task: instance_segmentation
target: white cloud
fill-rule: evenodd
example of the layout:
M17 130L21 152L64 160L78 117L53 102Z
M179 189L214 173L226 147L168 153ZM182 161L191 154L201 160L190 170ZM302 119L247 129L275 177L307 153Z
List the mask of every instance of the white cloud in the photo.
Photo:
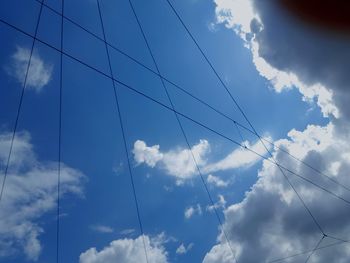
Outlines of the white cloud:
M153 167L161 160L163 159L163 154L159 152L159 150L160 146L158 145L151 146L147 146L145 142L140 140L136 140L138 141L135 141L133 150L134 158L137 164L139 164L146 163L148 166Z
M195 205L197 206L191 206L186 208L184 212L184 215L186 219L189 219L196 214L201 215L202 215L202 209L200 205L200 204Z
M177 184L181 184L184 180L192 178L196 174L197 170L190 151L187 149L180 149L172 150L165 152L160 152L159 148L160 149L159 145L147 146L145 142L138 140L134 143L133 153L135 161L139 164L144 163L151 167L155 167L157 165L162 169L164 169L168 175L174 176L177 180ZM211 148L207 140L200 140L200 142L192 147L192 151L198 165L200 166L204 164L205 160L204 158Z
M211 212L215 210L213 209L218 209L220 208L225 209L227 201L226 203L226 201L223 195L220 194L218 195L219 199L214 205L208 205L206 209Z
M225 217L224 228L232 246L237 255L238 262L265 262L307 250L312 250L321 237L320 232L277 167L270 162L264 160L262 168L259 172L258 180L242 201L228 206L224 212ZM310 125L303 132L292 130L289 134L290 139L279 140L275 144L283 149L299 157L305 162L317 168L323 173L327 173L331 164L337 162L337 174L333 175L335 179L346 185L350 185L350 178L348 174L350 167L350 160L346 157L350 153L349 136L341 135L335 130L333 123L323 127ZM291 174L287 174L291 181L326 233L346 239L350 233L349 205L301 180ZM345 198L348 196L348 192L342 188L334 184L276 148L272 153L279 163ZM310 261L319 263L334 262L344 263L348 261L350 251L348 246L342 245L315 252ZM202 261L206 263L233 262L233 256L222 233L220 233L219 238L220 242L211 249ZM304 262L308 254L295 259ZM335 241L327 238L323 244ZM255 253L250 253L253 246Z
M102 225L93 225L89 227L91 228L90 229L99 233L113 233L114 231L114 229L108 226Z
M203 263L230 263L235 262L233 257L232 252L227 245L223 244L221 244L213 246L209 253L206 254L203 260Z
M39 55L35 50L32 55L31 61L30 65L26 84L27 88L31 88L38 92L45 86L50 82L52 74L53 69L53 65L46 62ZM30 49L22 47L17 46L16 52L11 56L11 64L6 67L8 74L15 78L19 83L24 84L25 77L30 56Z
M269 80L276 91L280 92L284 89L295 87L300 91L306 101L312 102L315 98L318 105L325 116L341 117L339 111L341 107L343 112L350 112L344 103L345 99L337 95L345 95L344 91L349 80L348 75L345 69L349 67L349 41L333 35L323 34L292 19L281 7L276 1L240 0L214 0L216 7L216 13L217 23L222 23L232 30L244 40L244 45L251 50L253 61L260 75ZM348 92L344 98L350 98ZM335 90L342 91L335 95ZM317 43L317 49L312 43Z
M120 239L112 241L111 243L100 251L95 248L91 248L82 253L79 258L79 263L113 263L117 262L130 263L137 263L145 261L145 255L142 236L140 236L135 239ZM167 263L167 253L161 243L159 243L159 238L156 242L151 238L145 234L144 239L145 243L149 262L156 263Z
M188 244L187 248L182 242L179 247L176 250L176 254L183 255L183 254L187 254L192 248L194 244L192 243Z
M233 151L224 158L214 163L206 165L203 170L206 173L210 173L220 171L245 167L248 167L252 165L261 160L261 157L257 155L252 152L242 148L238 148ZM246 147L264 156L267 152L266 150L260 141L257 141L255 144L251 145L247 141L242 144L247 146ZM270 145L266 145L269 150Z
M134 233L135 231L135 229L125 229L119 232L121 233L119 234L124 235L130 235Z
M11 162L2 199L0 205L0 257L12 256L18 253L24 253L28 260L37 260L40 254L42 247L39 237L45 231L37 221L46 213L56 207L57 191L57 163L43 163L38 160L33 150L33 146L30 142L30 135L24 132L16 134ZM61 166L61 195L63 196L68 193L82 195L82 190L81 185L84 174L63 164ZM0 164L4 167L9 149L11 138L11 134L0 134ZM1 172L1 183L5 177Z
M193 178L193 176L197 175L197 169L192 157L191 152L187 149L177 148L161 153L159 145L149 146L143 141L137 140L134 144L133 152L135 161L138 165L144 163L152 168L157 167L166 171L166 174L175 177L177 185L181 184L186 180ZM201 139L198 144L194 145L191 149L195 158L197 164L203 174L240 168L245 168L250 166L262 159L255 154L244 149L240 148L234 150L221 160L217 161L213 163L209 163L207 158L210 151L210 145L207 140ZM252 150L262 155L266 155L266 150L259 141L250 146L249 142L244 142L245 145ZM216 184L216 186L222 187L227 186L228 183L212 175L210 175L207 179L209 183Z
M217 187L227 187L230 183L229 181L225 181L216 176L215 176L211 174L209 174L207 178L207 182L210 184L215 185Z

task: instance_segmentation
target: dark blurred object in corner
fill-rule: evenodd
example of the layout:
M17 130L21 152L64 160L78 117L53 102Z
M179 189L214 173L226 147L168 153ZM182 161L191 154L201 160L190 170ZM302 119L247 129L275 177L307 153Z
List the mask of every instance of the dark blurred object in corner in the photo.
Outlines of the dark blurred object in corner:
M350 0L278 0L291 12L303 20L324 29L339 31L350 33Z

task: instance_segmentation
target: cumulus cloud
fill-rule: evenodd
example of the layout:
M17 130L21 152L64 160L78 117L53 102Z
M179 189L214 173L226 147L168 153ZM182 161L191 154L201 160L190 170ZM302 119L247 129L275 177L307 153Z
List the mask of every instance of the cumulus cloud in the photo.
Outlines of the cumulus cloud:
M163 159L163 154L159 152L159 150L160 146L158 145L151 146L147 146L145 142L140 140L136 140L138 141L135 141L133 150L134 158L137 164L146 163L148 166L153 167L161 160Z
M80 254L79 261L81 263L113 263L117 262L130 263L134 263L145 262L145 255L143 239L144 238L145 243L149 262L160 263L168 263L167 253L162 243L159 238L153 239L146 235L144 236L140 236L135 239L120 239L112 241L109 245L105 247L100 251L93 247Z
M34 51L32 55L26 83L27 88L33 89L38 92L45 86L50 82L52 74L53 69L53 65L45 61L38 53L39 52ZM11 64L6 66L6 70L8 74L16 79L20 83L23 85L25 80L25 77L30 57L30 49L18 46L17 47L16 51L11 57Z
M194 245L193 243L188 244L187 247L182 243L181 243L179 247L176 250L176 254L177 254L181 255L186 254L191 250Z
M299 21L282 8L279 0L264 1L254 0L215 0L217 23L222 23L231 29L243 39L245 46L251 50L256 68L261 75L270 81L275 90L279 92L287 88L297 87L306 101L316 101L325 116L338 118L342 116L348 119L350 115L350 110L348 103L350 96L348 89L349 78L347 70L350 65L350 52L348 48L350 44L349 38L327 31L320 31Z
M145 142L138 140L134 144L133 152L136 163L140 164L144 163L151 167L159 166L161 169L165 170L167 174L173 176L177 179L177 183L180 184L185 180L193 177L196 173L196 166L191 154L190 150L178 148L179 149L172 150L165 152L160 152L160 145L147 146ZM210 150L210 146L208 140L200 140L198 144L194 145L191 149L198 165L201 166L206 162L205 156Z
M227 207L224 212L225 218L224 229L236 254L238 262L267 262L307 250L312 250L320 239L322 235L294 192L290 187L277 167L270 162L264 161L258 176L258 180L242 201ZM348 173L350 166L350 146L346 143L350 138L340 137L331 123L324 127L309 125L305 131L292 130L289 134L289 139L278 140L275 144L325 173L330 174L333 164L336 163L337 173L330 175L345 185L350 185L350 180ZM287 175L326 233L347 240L350 233L350 221L349 216L350 207L344 202L299 179L288 172ZM350 194L347 190L336 185L286 154L276 147L273 152L274 158L283 165L345 198L349 198ZM326 250L315 252L309 261L321 263L332 262L347 262L350 255L350 250L347 245L335 246ZM206 263L233 262L233 256L227 245L222 232L219 236L220 242L211 249L202 261ZM321 246L336 241L328 237L323 240ZM308 253L297 259L305 262Z
M188 219L189 219L196 214L201 215L202 215L202 209L200 205L200 204L195 205L197 206L190 206L185 209L184 214L185 218Z
M42 247L39 237L45 231L37 221L45 214L56 207L57 193L57 163L52 162L48 163L39 162L33 150L33 146L30 141L30 136L27 132L18 133L14 142L13 152L10 165L3 196L0 205L0 257L12 256L18 253L24 253L28 260L38 260ZM72 193L81 196L82 194L82 181L85 176L79 171L62 164L61 167L61 195L63 196L68 193ZM0 134L0 163L3 168L6 163L12 134ZM3 171L0 177L2 182L4 179Z
M152 168L157 167L166 171L166 174L175 177L178 185L182 184L185 180L193 178L197 173L196 165L189 150L178 147L165 152L160 151L160 146L158 145L148 146L144 141L138 140L134 143L133 153L135 162L139 165L143 163ZM202 138L198 143L191 148L197 164L203 174L233 169L249 167L262 159L257 155L244 149L240 148L235 149L222 159L211 163L208 159L210 151L210 145L208 141ZM266 155L266 150L259 141L252 145L247 141L243 143L252 150L262 155ZM208 182L219 187L223 187L228 185L228 182L224 181L217 176L209 175L207 179Z

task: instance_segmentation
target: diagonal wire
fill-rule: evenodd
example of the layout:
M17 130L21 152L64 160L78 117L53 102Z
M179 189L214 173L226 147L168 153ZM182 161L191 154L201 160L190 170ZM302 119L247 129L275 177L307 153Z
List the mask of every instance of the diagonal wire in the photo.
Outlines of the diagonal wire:
M62 105L63 83L63 55L62 51L63 51L64 29L64 21L62 16L61 18L61 26L60 31L61 29L60 50L61 50L60 55L60 72L59 89L60 87L59 96L59 124L58 147L58 166L57 189L57 207L56 236L56 263L60 262L59 261L60 236L60 195L61 173L61 160L62 154L61 150L62 140ZM63 16L64 13L64 0L62 0L61 5L61 10Z
M147 250L146 248L146 244L142 222L139 209L139 205L135 187L133 175L131 167L130 159L127 145L126 140L126 136L123 123L117 90L117 88L114 80L113 79L113 72L111 64L111 60L108 47L106 40L106 38L104 26L100 5L100 1L96 0L97 2L99 15L104 39L106 52L108 60L109 69L111 77L116 105L120 126L121 128L124 145L125 150L127 158L128 166L129 173L135 202L138 221L142 237L143 245L145 256L146 262L149 263Z
M114 78L98 69L71 55L64 51L62 51L63 54L72 60L88 68L105 77L113 80L117 83L135 93L153 102L170 111L176 112L177 114L202 127L235 144L240 147L249 151L267 161L277 166L277 163L283 169L288 172L313 185L314 186L343 201L348 204L350 204L350 201L336 194L331 191L307 178L302 176L296 172L282 165L277 162L273 162L270 158L258 153L252 149L246 148L242 144L231 138L215 130L192 118L185 114L173 109L170 107L140 91L121 81L115 78ZM0 18L0 22L29 37L34 38L34 36L7 22ZM58 52L62 52L59 49L44 41L35 37L35 40L45 45Z
M342 239L344 238L339 238L329 234L327 234L327 237L335 240L342 241L343 242L350 243L350 240Z
M223 87L226 91L232 101L247 122L262 144L271 157L274 163L276 163L280 171L302 204L316 226L322 234L326 234L318 221L313 214L310 209L305 202L281 167L276 161L273 155L259 135L253 125L248 118L241 107L228 88L220 76L211 62L206 55L197 41L176 10L170 1L171 0L166 0L166 1L188 34L193 41L205 60L212 70Z
M158 76L168 83L173 87L196 100L200 103L204 105L235 124L235 126L238 126L255 135L257 134L253 130L238 122L201 99L197 97L183 88L179 85L170 80L166 76L160 75L155 71L146 65L130 55L118 48L114 45L108 42L107 41L107 45L111 48L135 63L152 73ZM277 145L269 139L259 136L262 140L270 144L277 149L288 155L297 161L301 163L315 172L331 181L341 187L350 192L350 188L337 180L297 157L286 150L284 148ZM62 15L64 19L71 23L100 41L104 42L104 40L100 37L65 15ZM62 17L61 13L60 13L51 7L45 4L42 4L47 8L58 15ZM41 0L33 0L39 2Z
M312 252L313 250L317 251L332 247L340 245L346 243L343 241L339 241L327 245L321 246L318 247L318 248L301 252L288 256L281 258L266 262L267 263L274 263L284 261L288 259L303 255Z
M200 176L201 180L209 198L210 202L213 207L215 214L219 223L222 233L223 233L228 246L233 256L235 262L237 263L236 254L233 249L231 245L227 234L224 228L218 212L210 192L197 162L193 152L186 133L179 117L175 110L175 106L174 105L163 78L159 77L166 94L172 108L177 121L179 127L184 138L188 148L190 152L198 173ZM149 43L135 9L131 0L128 0L129 3L142 35L148 50L151 56L156 69L159 76L161 76L160 70Z
M29 71L32 57L34 49L35 43L35 39L37 35L38 30L42 12L44 0L42 0L40 6L40 8L36 25L35 30L33 41L31 47L30 53L24 79L19 102L14 126L12 134L9 153L8 152L7 160L5 168L4 176L1 187L0 196L0 202L1 202L3 195L4 189L6 182L9 167L14 144L15 136L17 131L18 123L21 111L24 96L25 88L26 88Z
M88 68L105 77L115 81L117 83L122 87L126 88L131 91L160 106L169 111L176 112L179 116L183 117L188 120L221 137L233 143L242 148L245 146L238 142L222 134L198 121L197 121L183 113L180 112L147 95L136 89L117 79L116 79L94 67L67 53L62 51L48 43L28 33L14 25L0 18L0 22L17 31L33 39L62 54L74 61ZM280 165L283 170L284 168L287 172L291 173L308 182L321 190L325 191L330 194L349 204L350 204L350 201L346 200L339 196L313 182L285 167ZM270 159L260 154L249 148L247 150L259 156L263 159L277 165L277 163L272 162ZM350 243L350 241L331 235L327 234L326 236L333 239L343 242ZM323 247L329 247L328 245Z
M318 248L326 236L325 233L318 242L315 247L308 256L305 262L306 263L307 263Z

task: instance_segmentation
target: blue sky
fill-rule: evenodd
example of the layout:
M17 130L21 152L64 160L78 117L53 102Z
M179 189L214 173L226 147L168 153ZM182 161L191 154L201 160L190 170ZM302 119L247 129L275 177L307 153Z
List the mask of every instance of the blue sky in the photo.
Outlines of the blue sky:
M104 262L87 258L111 246L131 246L135 256L143 255L140 249L140 234L120 126L116 108L111 80L63 55L62 154L63 172L60 214L60 262ZM117 85L121 111L144 232L150 243L150 253L161 262L201 262L217 243L221 243L219 225L199 176L196 171L174 113L122 86ZM0 262L15 263L32 261L42 263L56 262L56 212L55 185L57 173L60 59L58 52L36 40L30 70L21 110L9 175L0 209L0 247ZM218 22L220 1L173 1L176 8L259 133L275 142L287 138L291 130L305 131L309 125L324 127L334 119L327 117L317 103L318 95L311 96L295 83L281 91L259 69L254 60L254 51L240 35L244 30L234 33L228 24ZM162 75L242 124L248 125L165 1L133 1ZM262 160L246 153L231 142L181 117L180 118L222 221L227 222L228 207L246 200L246 194L257 181L257 173L262 171ZM5 168L5 158L9 148L9 135L12 134L26 65L33 39L1 23L0 74L1 169ZM107 41L155 71L153 63L128 2L103 0L101 4ZM170 107L159 78L114 50L110 49L113 73L115 78ZM64 20L64 51L86 63L109 75L108 62L104 43ZM241 143L242 140L234 124L186 95L171 85L167 85L176 110ZM41 3L33 0L1 1L0 18L33 35ZM103 39L96 1L65 1L65 15ZM55 47L60 48L60 16L44 5L37 37ZM241 129L242 137L250 148L267 155L255 136ZM46 0L46 4L60 13L60 2ZM6 221L4 211L15 214ZM24 192L19 198L16 194L16 189ZM37 207L34 213L26 211L31 207ZM16 178L24 183L16 186Z

